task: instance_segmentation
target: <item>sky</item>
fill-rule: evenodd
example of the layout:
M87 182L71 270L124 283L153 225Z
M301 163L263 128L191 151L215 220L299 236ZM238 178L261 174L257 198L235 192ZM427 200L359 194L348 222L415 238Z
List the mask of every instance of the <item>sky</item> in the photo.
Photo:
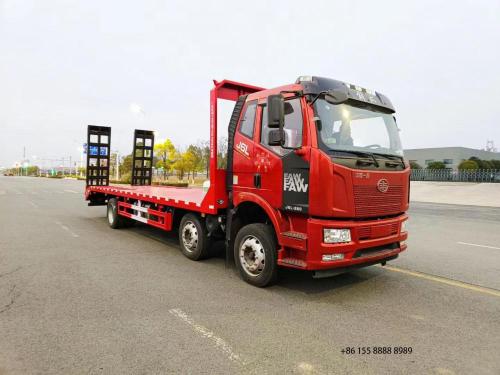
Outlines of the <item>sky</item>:
M135 128L156 130L158 139L170 138L176 145L184 146L209 137L209 92L214 80L229 79L269 88L294 82L299 75L316 75L338 79L382 92L393 101L404 148L452 146L484 148L487 139L492 139L500 149L500 1L259 1L191 1L143 0L139 1L65 0L0 0L0 166L9 166L22 159L24 146L28 158L50 163L54 159L80 160L79 148L85 140L87 124L112 126L112 149L124 154L131 153L133 132ZM222 105L222 128L226 128L232 105Z

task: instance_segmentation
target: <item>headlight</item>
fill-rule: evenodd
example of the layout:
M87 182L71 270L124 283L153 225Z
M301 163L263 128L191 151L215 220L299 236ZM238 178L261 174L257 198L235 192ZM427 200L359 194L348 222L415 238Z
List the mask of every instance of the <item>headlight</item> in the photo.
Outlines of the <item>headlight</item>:
M323 229L324 235L323 243L344 243L349 242L351 241L351 237L350 230L348 229Z
M407 230L408 220L404 220L401 225L401 232L407 232Z

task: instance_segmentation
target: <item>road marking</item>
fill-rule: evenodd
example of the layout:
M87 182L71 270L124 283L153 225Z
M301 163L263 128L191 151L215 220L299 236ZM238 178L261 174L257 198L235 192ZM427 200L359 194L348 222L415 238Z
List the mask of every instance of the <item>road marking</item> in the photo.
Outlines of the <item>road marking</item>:
M494 295L492 296L500 297L500 290L498 290L466 283L438 276L435 276L419 272L386 265L387 266L379 266L390 271L396 272L417 277L436 282L448 285L462 288L485 294Z
M79 235L73 232L65 225L58 221L54 222L62 228L62 229L66 231L71 235L76 238L80 236Z
M34 191L32 191L31 194L36 195L38 195L38 192Z
M68 190L70 189L66 190L63 191L70 193L78 194L78 192L73 190Z
M500 247L491 246L487 245L483 245L470 243L462 242L457 242L457 244L478 247L493 249L500 250Z
M297 367L299 371L299 373L304 374L312 374L317 373L313 365L309 363L305 362L300 362Z
M6 193L6 191L4 190L0 190L0 195L5 195Z
M29 203L35 208L39 208L39 206L33 202L32 201L28 201L28 203Z
M215 333L207 328L197 323L186 313L180 309L170 309L168 312L177 317L187 324L196 332L211 341L217 349L221 350L228 358L229 360L243 364L242 360L240 355L236 354L228 343L223 339L215 335Z

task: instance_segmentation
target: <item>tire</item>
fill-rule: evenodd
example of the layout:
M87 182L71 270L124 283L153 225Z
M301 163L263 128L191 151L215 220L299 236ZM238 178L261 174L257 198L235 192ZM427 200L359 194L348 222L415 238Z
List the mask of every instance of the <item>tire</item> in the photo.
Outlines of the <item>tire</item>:
M125 227L127 223L125 219L127 219L126 218L120 215L118 215L118 202L116 198L112 198L108 200L107 209L107 217L109 226L114 229L117 229Z
M204 225L196 215L188 213L182 217L179 227L179 241L182 253L188 258L195 261L201 260L206 258L209 256L210 242L211 242L207 235L207 231Z
M245 226L238 231L234 246L234 257L236 266L243 280L254 286L261 287L269 286L277 280L277 245L274 230L270 225L259 223L254 223Z

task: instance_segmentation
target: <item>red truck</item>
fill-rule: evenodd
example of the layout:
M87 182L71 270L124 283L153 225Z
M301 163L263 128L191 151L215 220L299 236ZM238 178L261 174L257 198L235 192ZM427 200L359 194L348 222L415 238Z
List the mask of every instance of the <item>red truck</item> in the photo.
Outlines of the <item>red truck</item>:
M109 153L111 138L111 128L89 125L88 132L87 183L85 197L91 205L107 205L108 224L113 228L123 227L133 221L139 221L166 231L178 230L181 250L188 259L200 260L210 255L210 245L217 240L225 240L227 258L233 257L242 279L253 285L263 287L276 281L278 266L313 271L313 277L326 277L375 264L383 264L394 259L407 248L406 214L409 204L409 165L404 159L393 107L388 98L380 93L339 81L322 77L300 76L294 84L267 89L227 80L216 82L210 93L210 146L209 179L202 188L188 187L151 186L154 136L152 131L136 130L134 140L132 186L109 185ZM227 166L219 169L217 158L217 99L236 101L229 125Z

